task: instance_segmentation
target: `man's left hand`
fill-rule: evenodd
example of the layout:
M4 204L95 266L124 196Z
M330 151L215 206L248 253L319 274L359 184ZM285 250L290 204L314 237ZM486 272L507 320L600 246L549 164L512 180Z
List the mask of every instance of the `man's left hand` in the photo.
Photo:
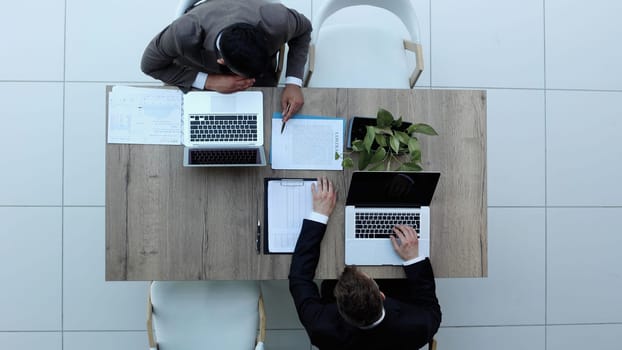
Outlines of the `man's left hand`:
M300 109L304 103L304 98L302 92L301 87L294 84L286 84L286 85L282 93L281 102L283 113L283 122L285 122L295 115Z

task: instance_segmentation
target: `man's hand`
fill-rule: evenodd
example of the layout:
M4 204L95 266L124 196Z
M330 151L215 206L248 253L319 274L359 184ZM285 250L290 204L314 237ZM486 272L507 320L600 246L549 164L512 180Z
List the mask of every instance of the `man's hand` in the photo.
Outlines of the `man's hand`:
M207 79L205 83L205 90L211 90L223 93L231 93L245 90L252 86L255 82L255 79L250 78L246 78L236 75L213 74L209 74Z
M313 211L323 215L330 216L336 204L336 193L334 190L333 185L326 177L317 178L317 186L314 182L311 186L313 201Z
M419 257L419 242L416 230L410 226L404 225L396 225L393 230L396 233L390 237L391 241L396 252L404 261L410 260ZM398 238L400 242L398 244Z
M281 102L283 118L283 122L287 122L290 118L298 112L304 103L304 98L302 92L301 87L293 84L286 84L281 97Z

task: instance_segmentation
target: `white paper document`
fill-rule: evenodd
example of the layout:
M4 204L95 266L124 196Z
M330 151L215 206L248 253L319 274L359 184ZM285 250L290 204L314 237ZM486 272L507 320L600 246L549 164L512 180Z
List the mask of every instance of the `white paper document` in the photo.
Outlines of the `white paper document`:
M293 253L301 228L303 220L312 210L312 203L311 184L317 182L314 180L290 179L272 179L268 181L266 198L267 222L266 228L267 236L267 249L269 253Z
M181 145L182 127L182 102L183 94L178 89L147 88L141 87L114 86L108 97L108 143Z
M274 113L272 121L271 152L271 163L273 169L332 170L343 170L341 158L335 160L335 154L343 155L344 128L345 122L344 118L297 115L287 122L283 133L281 135L282 117L281 113Z

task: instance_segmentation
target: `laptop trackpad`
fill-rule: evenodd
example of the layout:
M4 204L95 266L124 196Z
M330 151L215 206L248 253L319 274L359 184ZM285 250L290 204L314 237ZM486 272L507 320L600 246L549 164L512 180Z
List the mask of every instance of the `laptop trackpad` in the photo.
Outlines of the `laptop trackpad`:
M258 113L263 100L261 95L256 96L247 94L219 94L211 96L211 107L210 109L212 113Z
M346 259L345 263L348 265L352 264L357 265L402 265L403 261L394 250L389 239L351 239L346 241Z

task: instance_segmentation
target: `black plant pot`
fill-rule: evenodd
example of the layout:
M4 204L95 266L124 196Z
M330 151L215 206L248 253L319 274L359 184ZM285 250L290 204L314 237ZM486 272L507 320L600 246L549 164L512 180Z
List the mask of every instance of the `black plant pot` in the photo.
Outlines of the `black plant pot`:
M355 116L350 119L348 131L346 148L351 151L352 147L352 141L358 139L363 140L366 134L366 126L375 126L377 119L370 117L364 117ZM402 125L396 130L405 132L406 130L412 123L406 122L402 122ZM376 149L377 144L374 142L372 149Z

